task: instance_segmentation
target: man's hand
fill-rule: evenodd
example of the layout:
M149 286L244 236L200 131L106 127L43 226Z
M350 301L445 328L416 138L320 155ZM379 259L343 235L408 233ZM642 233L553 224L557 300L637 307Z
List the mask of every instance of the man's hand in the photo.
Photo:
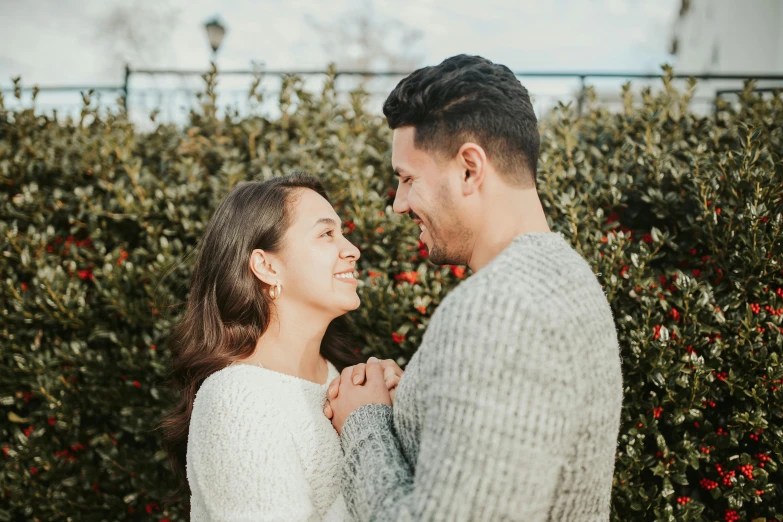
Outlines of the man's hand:
M392 402L384 377L384 372L380 362L370 359L364 369L366 376L364 385L356 385L353 381L353 367L345 368L341 375L332 384L338 383L340 394L332 399L330 395L324 409L325 415L331 419L333 425L340 435L344 424L350 413L365 405L372 404L383 404L391 406Z
M393 404L397 387L404 373L397 363L391 359L379 360L374 357L370 357L367 363L379 363L383 371L383 377L389 391ZM361 385L365 382L366 376L366 364L362 363L351 367L351 382L356 385ZM339 394L340 382L341 378L337 378L329 385L327 398L330 400L336 398ZM327 412L327 417L331 417Z

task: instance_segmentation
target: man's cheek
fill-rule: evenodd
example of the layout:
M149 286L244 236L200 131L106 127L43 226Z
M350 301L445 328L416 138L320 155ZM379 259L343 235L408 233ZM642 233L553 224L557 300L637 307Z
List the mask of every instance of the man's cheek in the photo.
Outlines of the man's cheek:
M410 186L407 191L407 200L409 206L413 211L414 207L418 207L418 199L416 189ZM416 212L417 216L419 214Z

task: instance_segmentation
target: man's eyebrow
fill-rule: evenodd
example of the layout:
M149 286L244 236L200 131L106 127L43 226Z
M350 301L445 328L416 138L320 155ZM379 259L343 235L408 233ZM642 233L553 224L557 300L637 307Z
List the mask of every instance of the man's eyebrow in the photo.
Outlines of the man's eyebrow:
M321 218L319 219L318 219L314 226L315 227L324 224L336 227L338 223L334 219L330 218Z

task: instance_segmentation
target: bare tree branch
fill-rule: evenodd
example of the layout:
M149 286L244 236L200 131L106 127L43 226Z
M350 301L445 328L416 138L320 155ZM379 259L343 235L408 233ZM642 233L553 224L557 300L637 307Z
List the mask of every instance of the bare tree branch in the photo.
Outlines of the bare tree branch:
M103 47L108 55L108 62L114 71L119 63L129 63L139 66L149 66L158 64L165 56L169 50L171 30L179 20L179 10L169 7L167 0L159 0L154 3L138 1L128 5L117 5L97 19L97 28L94 37Z
M417 47L423 37L421 30L410 27L400 20L381 18L375 11L371 3L365 1L361 9L339 15L336 19L323 23L306 14L306 22L319 34L323 48L329 59L342 69L375 70L387 70L391 69L412 70L421 64L423 56L417 52Z

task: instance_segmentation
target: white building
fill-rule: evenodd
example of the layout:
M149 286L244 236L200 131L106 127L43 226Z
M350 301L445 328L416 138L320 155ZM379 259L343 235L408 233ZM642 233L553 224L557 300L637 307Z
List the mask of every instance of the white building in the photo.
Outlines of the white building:
M671 50L676 58L676 70L689 73L734 73L783 74L783 0L681 0L680 11L675 23Z
M675 73L727 75L774 75L783 77L783 0L680 0L680 8L674 24L670 50L674 59ZM703 103L718 96L727 100L737 99L735 93L744 87L744 80L701 80L698 85L696 95ZM757 80L755 89L783 88L783 80Z

